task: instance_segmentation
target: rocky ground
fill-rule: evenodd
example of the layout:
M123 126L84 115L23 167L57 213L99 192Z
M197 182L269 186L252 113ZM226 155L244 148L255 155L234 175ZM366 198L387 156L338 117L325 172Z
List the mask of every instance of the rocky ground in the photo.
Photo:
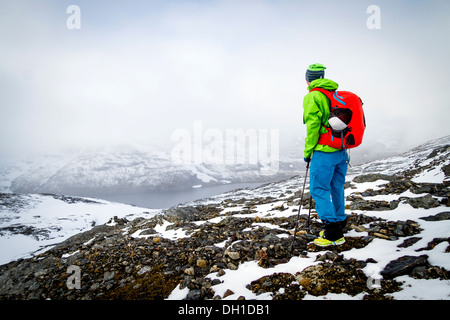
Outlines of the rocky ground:
M378 287L368 291L368 276L361 270L369 264L377 262L372 259L360 260L344 258L342 252L363 248L376 239L387 241L403 240L399 247L408 247L421 239L421 226L414 220L397 221L387 220L360 213L349 213L346 231L353 231L344 245L333 248L318 248L312 242L322 228L313 209L310 227L306 227L309 198L306 193L299 221L300 226L295 243L291 246L297 216L295 212L300 203L299 194L294 192L276 199L272 197L224 201L219 204L176 207L150 219L139 218L132 221L115 217L109 224L95 227L91 230L74 236L46 252L30 259L18 260L0 267L0 299L163 299L168 297L176 287L180 290L187 288L186 299L222 299L235 293L230 289L221 295L215 292L215 286L223 282L219 278L232 270L236 270L245 262L254 261L262 268L270 268L287 263L292 257L305 257L316 252L316 263L297 273L281 272L262 277L246 284L248 290L256 294L271 293L273 299L301 299L307 294L318 296L330 293L345 293L351 296L363 293L363 299L389 299L391 293L402 290L395 277L407 274L417 279L448 279L448 271L442 267L430 265L426 253L440 243L449 243L450 238L436 238L418 251L424 252L419 256L404 256L390 262L381 272L382 278ZM416 183L409 180L383 176L384 180L391 180L379 189L353 193L347 196L349 210L370 212L395 209L401 201L417 208L442 207L442 212L422 218L426 220L450 220L450 212L443 207L448 207L449 188L446 184ZM425 195L413 198L405 197L390 201L368 200L363 197L370 195L402 194L406 190ZM357 176L353 181L367 182L380 179L375 175ZM79 288L67 289L77 284L76 274L68 272L68 267L79 266ZM262 205L270 207L265 216L259 215L257 208ZM449 244L444 252L450 252ZM291 212L282 215L273 213Z
M346 243L337 247L319 248L312 243L322 227L308 193L303 195L298 191L302 178L296 177L286 181L261 187L260 192L242 196L246 192L218 198L214 201L202 201L172 208L150 218L137 218L130 221L124 218L114 217L106 224L94 226L91 230L75 235L45 252L28 259L20 259L0 266L0 299L175 299L197 300L202 299L306 299L335 296L343 298L372 299L392 299L416 280L421 280L421 287L431 291L440 286L440 299L450 299L448 266L450 247L449 223L450 218L448 172L442 169L445 178L443 182L418 182L409 168L407 172L357 174L350 176L346 185L347 214ZM300 204L299 227L293 243L293 236ZM444 151L448 154L450 146L438 150L435 155L442 157ZM381 270L373 277L369 271L377 268ZM448 163L440 161L442 168L448 168ZM308 224L309 208L312 216Z

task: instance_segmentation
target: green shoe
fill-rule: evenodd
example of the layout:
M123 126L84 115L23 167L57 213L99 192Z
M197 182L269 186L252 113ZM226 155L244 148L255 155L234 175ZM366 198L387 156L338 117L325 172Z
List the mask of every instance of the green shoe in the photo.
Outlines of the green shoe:
M341 245L345 243L345 238L343 237L335 241L331 241L326 239L322 237L318 238L317 237L314 241L314 244L323 247L334 245L335 246Z

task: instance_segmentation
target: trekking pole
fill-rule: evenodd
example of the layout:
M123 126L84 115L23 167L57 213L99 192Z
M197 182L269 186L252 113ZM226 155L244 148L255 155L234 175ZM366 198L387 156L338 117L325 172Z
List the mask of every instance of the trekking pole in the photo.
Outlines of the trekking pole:
M309 228L310 224L310 219L311 211L312 199L311 192L310 190L309 199L309 205L308 218L306 227Z
M306 182L306 181L308 174L309 165L310 163L308 161L306 168L305 177L303 185L301 197L298 211L296 223L294 231L293 239L288 249L291 251L293 250L293 247L296 239L296 235L297 231L299 218L302 205L303 198Z

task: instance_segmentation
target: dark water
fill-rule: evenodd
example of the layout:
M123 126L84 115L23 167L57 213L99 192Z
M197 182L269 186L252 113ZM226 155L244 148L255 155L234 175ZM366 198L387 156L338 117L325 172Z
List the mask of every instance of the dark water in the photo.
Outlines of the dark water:
M91 197L102 199L110 201L128 204L151 209L163 209L187 202L210 197L236 189L243 188L255 188L265 183L260 182L258 183L240 183L189 189L190 190L176 191L170 191L164 192L160 191L156 192L139 193L129 194L119 194L97 195L88 195Z

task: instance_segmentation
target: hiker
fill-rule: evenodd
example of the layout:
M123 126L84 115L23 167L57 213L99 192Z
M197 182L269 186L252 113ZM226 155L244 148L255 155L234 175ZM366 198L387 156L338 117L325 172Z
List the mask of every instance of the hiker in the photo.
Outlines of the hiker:
M315 207L320 219L324 225L324 229L314 241L316 245L321 246L340 245L346 242L342 231L346 224L344 186L347 170L349 157L346 149L342 148L337 149L324 144L319 144L319 135L327 133L327 129L330 112L330 100L322 93L318 91L311 91L304 98L303 104L304 116L303 120L306 125L307 133L305 141L304 159L310 166L310 192L315 202ZM326 68L321 64L316 63L309 66L306 72L306 81L309 91L315 88L320 88L331 91L337 90L338 84L331 80L324 78Z

